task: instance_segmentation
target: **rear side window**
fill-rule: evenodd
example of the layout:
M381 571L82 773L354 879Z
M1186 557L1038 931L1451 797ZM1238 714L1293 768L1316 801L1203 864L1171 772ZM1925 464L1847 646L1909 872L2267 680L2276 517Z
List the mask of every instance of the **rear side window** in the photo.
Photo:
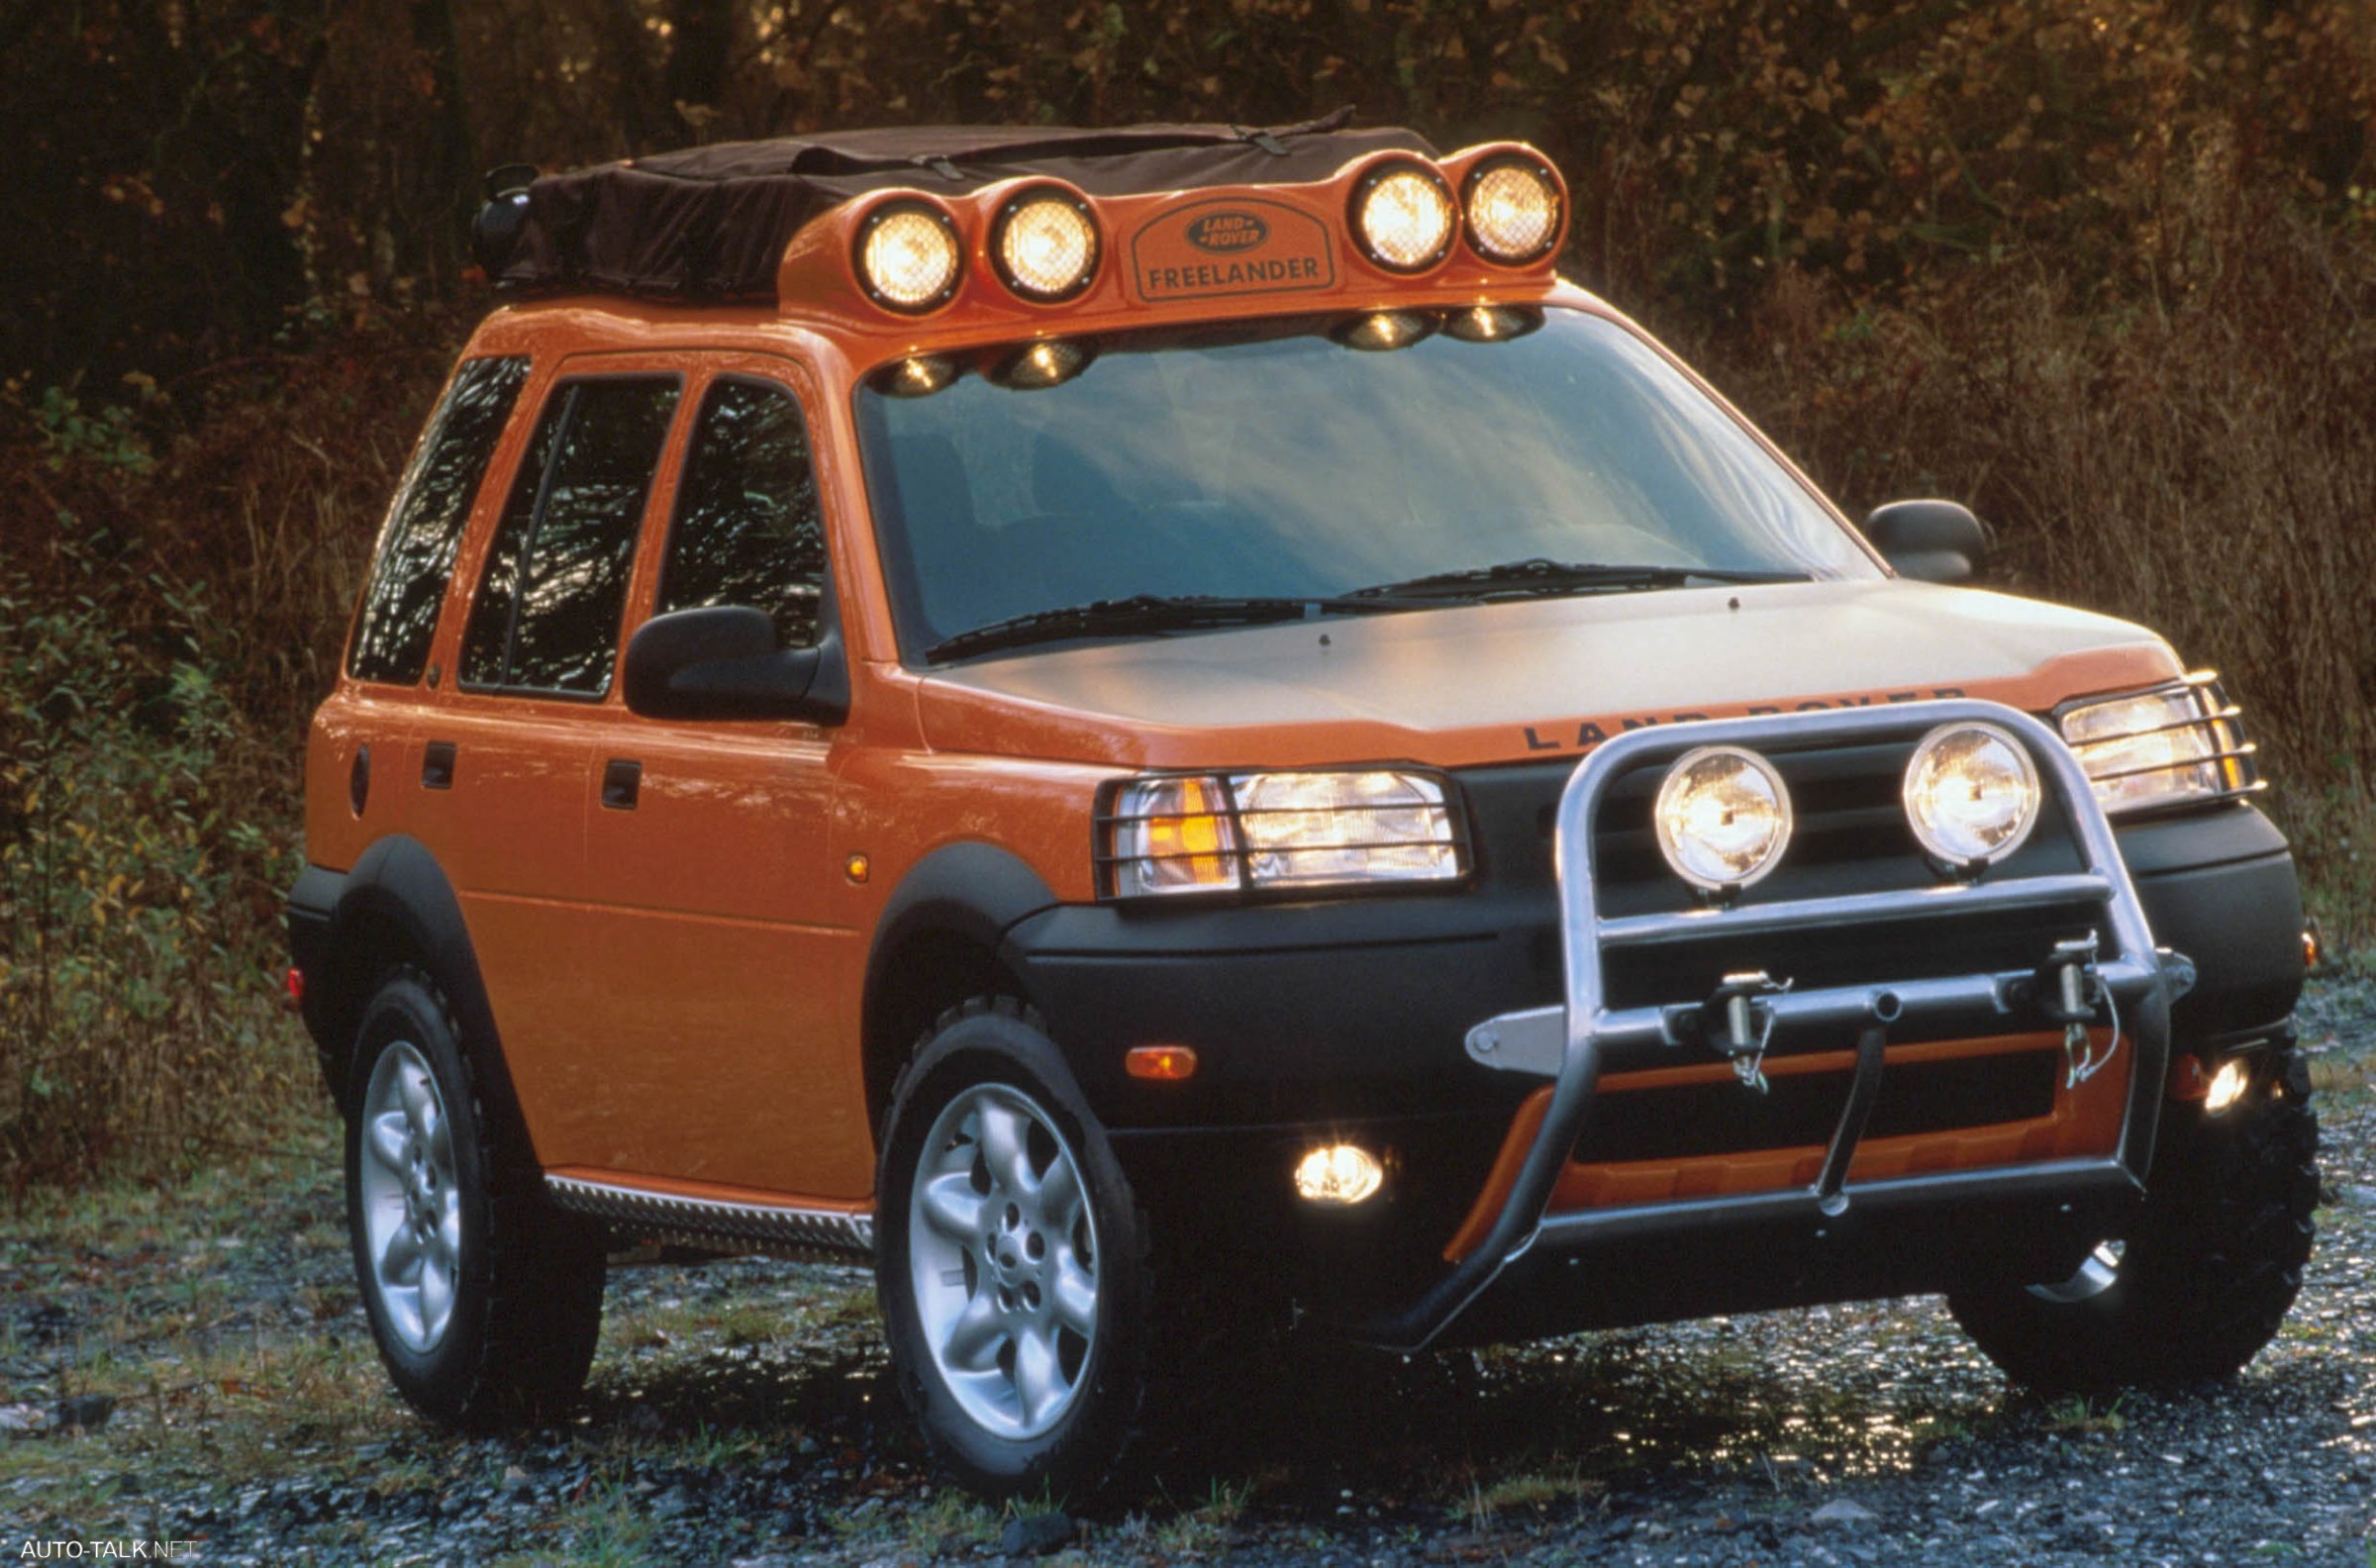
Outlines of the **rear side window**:
M362 680L411 684L422 677L460 537L491 455L531 368L527 356L469 358L459 366L400 487L365 589L347 665L349 675Z
M591 378L557 385L547 401L500 521L465 632L461 678L465 686L600 698L609 688L640 522L679 395L676 376Z
M716 381L704 399L684 471L658 592L656 612L727 605L758 608L771 615L782 646L811 646L818 638L826 560L818 493L802 415L791 391L774 383L733 378Z

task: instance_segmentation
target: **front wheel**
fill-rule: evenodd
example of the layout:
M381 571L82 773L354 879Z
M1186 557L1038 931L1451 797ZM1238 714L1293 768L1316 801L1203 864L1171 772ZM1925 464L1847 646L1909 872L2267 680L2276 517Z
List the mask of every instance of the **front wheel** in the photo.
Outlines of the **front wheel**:
M937 1455L967 1487L997 1499L1044 1490L1060 1495L1090 1490L1110 1471L1138 1413L1143 1389L1148 1299L1143 1220L1106 1138L1038 1022L1009 999L980 999L943 1015L893 1092L878 1183L877 1286L900 1388Z
M2312 1242L2319 1182L2316 1161L2317 1127L2305 1065L2288 1050L2263 1061L2245 1098L2218 1117L2190 1105L2169 1105L2145 1199L2126 1236L2099 1244L2067 1280L2029 1285L2008 1281L1977 1282L1949 1294L1949 1308L1972 1338L2012 1379L2042 1392L2099 1392L2121 1387L2213 1380L2234 1374L2272 1338L2300 1289Z

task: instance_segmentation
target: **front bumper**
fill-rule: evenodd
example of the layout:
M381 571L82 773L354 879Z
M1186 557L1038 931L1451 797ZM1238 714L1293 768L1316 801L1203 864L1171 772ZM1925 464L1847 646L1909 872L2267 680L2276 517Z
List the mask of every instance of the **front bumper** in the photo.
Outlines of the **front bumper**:
M1230 1203L1271 1244L1318 1266L1319 1294L1369 1337L1407 1347L1446 1329L1548 1312L1552 1326L1940 1288L1960 1266L2049 1267L2085 1251L2133 1200L2149 1149L2170 1043L2282 1028L2301 984L2299 898L2283 838L2248 805L2111 830L2059 742L2037 723L1986 703L1677 727L1623 737L1575 764L1528 764L1467 775L1479 873L1461 890L1297 905L1189 909L1065 906L1029 919L1010 931L1006 955L1063 1047L1146 1202ZM1824 1160L1801 1180L1713 1209L1661 1198L1565 1214L1559 1186L1581 1127L1589 1148L1624 1130L1618 1096L1563 1072L1578 915L1572 895L1591 869L1554 865L1548 842L1590 843L1545 804L1566 780L1565 803L1632 766L1726 736L1765 745L1881 735L1974 715L2020 732L2041 756L2077 850L2042 876L1949 891L1964 909L2001 898L2017 924L2028 901L2088 904L2107 937L2102 965L2128 1035L2118 1077L2098 1081L2103 1149L2068 1160L2033 1146L2000 1169L1928 1175L1868 1159L1849 1180L1857 1148L1825 1110ZM2044 1028L2017 999L2022 970L1986 968L1893 985L1832 986L1785 998L1777 1028L1853 1039L1882 1024L1891 1055L1878 1130L1906 1081L1898 1043ZM1365 1216L1304 1213L1285 1196L1295 1154L1323 1133L1348 1134L1399 1155L1392 1202ZM1688 1009L1625 1007L1595 1033L1594 1073L1715 1057L1672 1034ZM1551 1030L1545 1075L1497 1070L1460 1045L1479 1023L1515 1012ZM1124 1075L1123 1052L1142 1042L1193 1045L1202 1064L1191 1082L1147 1084ZM2194 957L2199 983L2180 1001L2154 944ZM1532 1101L1565 1092L1556 1121L1510 1146ZM1541 1195L1517 1191L1513 1170L1535 1149L1552 1183ZM1488 1245L1478 1210L1534 1217ZM1618 944L1656 934L1656 921L1615 916ZM1691 1283L1707 1240L1733 1265ZM1740 914L1774 922L1771 904Z

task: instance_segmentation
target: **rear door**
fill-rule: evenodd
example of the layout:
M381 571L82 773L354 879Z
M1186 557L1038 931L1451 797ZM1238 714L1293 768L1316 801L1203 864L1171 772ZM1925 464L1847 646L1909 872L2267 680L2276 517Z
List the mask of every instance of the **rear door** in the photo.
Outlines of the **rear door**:
M573 1109L599 1080L599 1061L584 1049L587 886L585 825L593 714L612 696L622 625L640 533L683 390L683 375L636 355L567 360L547 381L500 517L474 561L464 561L471 585L459 632L442 642L452 668L418 725L410 826L437 855L455 887L532 1136L545 1161L568 1142Z
M848 908L852 895L830 845L840 729L777 721L661 721L639 718L614 699L600 709L589 779L586 849L593 902L584 980L598 1007L603 1069L583 1103L587 1162L614 1172L826 1199L863 1199L871 1189L872 1160L857 1054L842 1043L841 968L858 961ZM646 548L636 608L654 612L730 604L766 610L784 646L814 646L833 616L826 524L812 441L815 384L794 362L765 354L701 355L673 496Z

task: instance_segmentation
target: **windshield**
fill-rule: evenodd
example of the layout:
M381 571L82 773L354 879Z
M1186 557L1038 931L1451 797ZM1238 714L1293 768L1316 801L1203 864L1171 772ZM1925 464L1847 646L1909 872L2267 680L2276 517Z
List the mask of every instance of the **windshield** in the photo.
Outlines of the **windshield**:
M1590 313L1502 309L1437 315L1413 313L1151 333L961 362L910 361L872 379L855 397L865 467L902 645L910 659L960 656L993 640L964 635L1032 620L1035 639L1140 635L1216 624L1207 616L1170 626L1143 613L1145 600L1338 601L1383 589L1437 605L1526 593L1628 591L1687 584L1702 569L1722 580L1880 575L1848 533L1731 418L1630 331ZM1048 617L1109 601L1138 602L1135 618ZM1416 338L1388 351L1351 346Z

